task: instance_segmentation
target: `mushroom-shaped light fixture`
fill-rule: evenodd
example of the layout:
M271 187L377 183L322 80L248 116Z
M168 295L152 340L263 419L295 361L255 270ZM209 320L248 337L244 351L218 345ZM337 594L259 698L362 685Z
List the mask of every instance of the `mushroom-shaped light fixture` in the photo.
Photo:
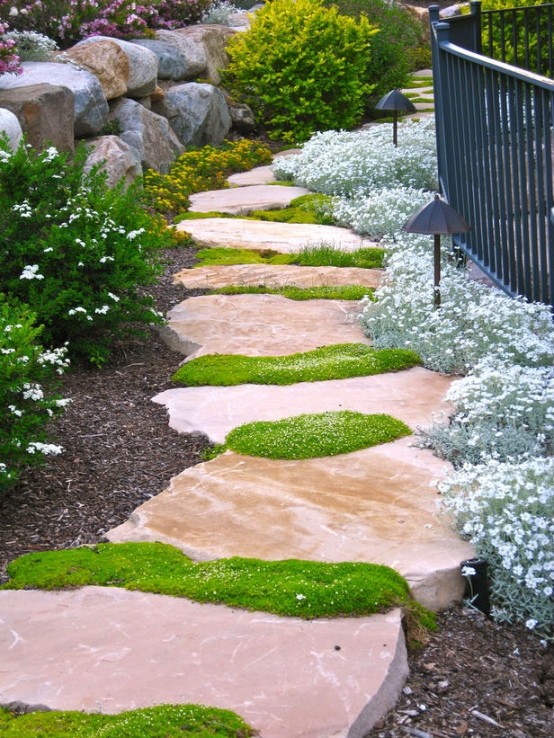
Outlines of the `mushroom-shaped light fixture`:
M436 193L433 200L415 212L401 228L407 232L434 236L434 305L435 309L439 308L441 303L440 284L440 236L443 235L467 232L471 228L462 216Z
M409 98L407 98L400 90L395 89L383 96L376 106L376 110L393 111L393 144L397 147L397 122L399 113L411 113L416 112L416 108Z

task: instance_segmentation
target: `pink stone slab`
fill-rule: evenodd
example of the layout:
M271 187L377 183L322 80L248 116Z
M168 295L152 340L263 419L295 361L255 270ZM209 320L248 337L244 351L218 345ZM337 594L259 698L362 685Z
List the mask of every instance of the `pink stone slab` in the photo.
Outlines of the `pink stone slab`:
M272 355L284 355L313 349L330 344L354 342L368 343L356 318L361 308L359 303L349 301L327 300L294 301L277 295L244 295L213 295L190 298L174 307L168 315L169 322L161 332L164 339L172 348L192 358L205 354L243 354L255 356Z
M241 187L255 185L266 185L276 180L271 164L267 166L260 166L246 172L237 173L232 175L227 178L227 182L231 185L237 187Z
M451 409L443 399L453 379L419 367L408 370L372 376L280 386L256 385L251 384L226 387L191 387L167 390L155 396L152 400L168 408L170 426L181 433L202 432L213 442L222 443L233 428L255 420L279 420L293 415L341 410L351 410L369 414L376 413L387 413L403 421L412 429L430 425L434 417L447 415Z
M317 246L323 244L347 251L354 251L367 246L377 246L378 244L353 233L347 229L333 226L280 223L230 218L208 218L183 221L175 226L176 230L188 232L199 245L205 247L222 246L247 249L269 249L284 253L298 253L307 245Z
M398 570L409 582L415 597L431 609L443 609L462 597L464 583L459 570L459 562L472 556L472 547L456 535L440 512L440 501L433 481L444 477L449 466L428 451L412 447L413 438L409 437L395 442L340 456L296 461L273 460L226 453L209 462L187 469L172 480L169 488L136 509L127 522L106 534L110 541L165 541L178 547L194 559L213 559L232 556L258 557L267 560L293 558L326 561L362 561L386 564Z
M164 703L197 703L234 710L266 738L361 738L397 700L408 671L399 611L365 618L307 621L190 602L182 599L112 588L88 587L75 591L49 592L27 591L0 592L0 703L18 701L56 708L112 713Z
M359 285L375 288L379 286L383 272L379 269L324 267L305 267L289 265L241 264L228 266L222 265L208 266L191 269L184 269L174 275L173 281L189 289L200 288L216 288L234 285L243 286L260 286L273 287L292 286L305 287L351 285Z
M238 215L246 215L255 210L265 210L280 209L289 206L292 200L310 193L308 189L300 187L290 186L268 185L262 184L228 189L200 192L190 196L190 211L204 213L213 211Z

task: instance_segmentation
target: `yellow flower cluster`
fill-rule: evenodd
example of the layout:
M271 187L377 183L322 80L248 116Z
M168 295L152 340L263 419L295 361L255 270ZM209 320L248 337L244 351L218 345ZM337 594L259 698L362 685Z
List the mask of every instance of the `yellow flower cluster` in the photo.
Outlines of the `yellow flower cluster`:
M168 174L164 175L149 169L144 176L145 189L156 211L170 217L187 210L189 206L189 196L194 193L214 189L221 189L228 186L226 180L231 173L245 171L256 166L269 163L272 157L270 149L260 142L247 139L241 139L235 142L227 142L220 147L206 146L200 149L185 152L175 161Z

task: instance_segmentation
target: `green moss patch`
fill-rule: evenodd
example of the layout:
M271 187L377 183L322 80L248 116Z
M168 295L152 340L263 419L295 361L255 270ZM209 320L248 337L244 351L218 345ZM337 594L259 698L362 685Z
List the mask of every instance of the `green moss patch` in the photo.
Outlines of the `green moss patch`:
M316 299L329 299L358 301L367 296L373 297L374 291L372 288L356 285L320 286L304 288L289 285L281 287L273 288L261 286L251 286L233 285L214 290L215 293L228 295L245 294L268 294L281 295L289 299L300 301Z
M183 221L190 220L204 219L215 218L235 218L236 216L232 214L219 212L220 211L198 212L186 211L188 212L181 213L175 217L174 222L176 224Z
M291 201L289 206L284 208L271 210L260 210L252 211L248 217L253 219L272 222L327 225L334 225L336 222L332 215L332 198L328 196L320 194L309 194L298 197Z
M187 598L198 602L219 604L250 610L304 618L363 616L385 611L397 606L429 617L424 610L411 599L406 581L390 567L367 563L326 563L296 560L266 561L236 557L207 562L193 562L172 546L160 543L124 543L27 554L13 561L7 569L11 580L0 589L40 588L48 590L89 585L110 586Z
M412 433L411 429L401 421L385 414L367 414L346 410L312 414L304 414L275 421L258 421L244 424L234 429L227 435L225 444L217 445L214 450L215 455L229 449L240 454L276 459L306 459L338 455L389 442Z
M96 714L88 714L71 711L34 712L27 714L19 714L0 708L0 738L9 738L104 738L247 738L255 735L255 731L237 715L231 711L197 705L164 705L162 706L139 709L114 715Z
M284 356L254 357L242 355L230 355L220 354L201 356L182 365L173 376L173 382L189 386L232 386L242 384L287 385L302 382L310 382L361 376L367 376L407 369L421 364L421 360L415 352L407 349L382 349L378 350L364 344L351 343L328 346L309 351Z
M384 250L380 248L370 247L359 249L353 252L345 252L325 245L308 247L295 254L285 254L270 250L263 251L223 248L225 247L201 249L197 254L197 267L204 266L244 264L289 264L301 266L326 266L368 268L382 268L384 260Z

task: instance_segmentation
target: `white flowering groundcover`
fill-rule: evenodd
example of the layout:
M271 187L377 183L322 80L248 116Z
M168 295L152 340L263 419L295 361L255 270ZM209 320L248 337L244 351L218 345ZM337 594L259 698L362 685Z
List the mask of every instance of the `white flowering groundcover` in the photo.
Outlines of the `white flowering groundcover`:
M547 640L554 637L554 327L549 306L506 297L503 293L470 280L451 256L449 241L443 241L440 311L433 308L433 253L431 237L405 234L400 229L406 218L431 199L436 185L435 137L432 118L422 123L404 123L399 129L399 147L393 147L391 125L383 125L354 133L328 132L316 135L306 143L298 156L279 159L274 168L276 177L333 196L333 215L339 222L361 233L382 238L387 251L387 267L382 286L375 292L376 302L367 302L360 320L376 347L405 347L415 350L429 369L464 376L453 383L447 397L454 407L453 417L439 419L421 438L421 443L452 462L456 470L440 486L445 505L461 534L473 542L477 555L489 560L494 617L504 621L520 620Z

